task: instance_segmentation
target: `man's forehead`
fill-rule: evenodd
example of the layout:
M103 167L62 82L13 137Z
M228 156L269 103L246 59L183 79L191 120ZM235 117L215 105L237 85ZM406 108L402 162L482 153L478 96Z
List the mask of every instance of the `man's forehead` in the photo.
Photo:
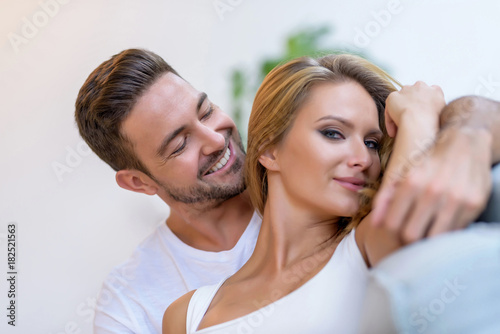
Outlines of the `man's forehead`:
M131 111L122 124L121 131L132 143L136 143L141 139L152 139L165 133L178 126L190 114L195 114L200 93L184 80L173 73L167 73L162 76L150 87L145 92L137 101Z
M128 118L134 118L137 120L153 122L158 118L160 119L166 117L173 119L181 117L187 113L193 113L196 109L198 100L201 93L199 92L183 79L172 73L168 73L157 79L155 83L144 92L134 105Z
M196 101L200 93L187 82L178 76L170 72L168 72L156 80L143 94L136 103L136 106L140 106L144 105L148 107L148 109L162 109L166 107L174 108L179 104L189 104L189 102L196 104Z

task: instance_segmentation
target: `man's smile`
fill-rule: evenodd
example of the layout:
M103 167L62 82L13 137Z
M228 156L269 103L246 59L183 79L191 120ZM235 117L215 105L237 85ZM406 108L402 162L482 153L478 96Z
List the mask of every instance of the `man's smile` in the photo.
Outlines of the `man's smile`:
M210 168L206 175L208 175L214 173L224 167L227 163L231 155L231 152L228 145L225 151L224 155Z

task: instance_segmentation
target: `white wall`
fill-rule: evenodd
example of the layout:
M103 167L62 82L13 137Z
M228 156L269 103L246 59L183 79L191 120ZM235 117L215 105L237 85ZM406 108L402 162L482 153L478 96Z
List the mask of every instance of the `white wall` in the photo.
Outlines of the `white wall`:
M7 326L7 280L0 278L0 333L90 333L93 302L103 279L112 267L125 260L135 247L168 213L168 209L159 199L124 191L115 184L113 171L95 156L84 151L73 119L74 103L79 88L90 72L105 59L125 48L144 47L159 53L196 87L206 91L224 110L229 110L228 75L234 66L252 67L260 58L277 56L284 47L283 40L289 33L307 25L329 24L336 28L331 41L362 49L404 83L422 80L443 86L447 99L476 92L500 99L499 35L500 31L500 4L493 0L464 1L448 0L420 1L396 0L347 1L331 0L292 1L239 0L127 1L65 0L49 15L45 14L38 0L18 1L1 0L0 5L0 178L0 277L7 277L7 224L17 223L17 327ZM357 35L357 31L372 28L369 45ZM219 1L232 9L221 14L213 6ZM53 164L66 165L67 172L58 176ZM27 28L26 20L39 23L38 31ZM396 5L390 18L379 13ZM53 0L42 0L42 3L60 3ZM70 150L79 155L70 157Z

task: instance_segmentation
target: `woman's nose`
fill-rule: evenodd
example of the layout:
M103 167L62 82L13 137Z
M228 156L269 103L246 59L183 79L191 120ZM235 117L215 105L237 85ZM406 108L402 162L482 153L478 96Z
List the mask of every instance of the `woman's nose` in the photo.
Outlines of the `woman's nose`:
M370 149L365 145L364 140L358 141L358 139L352 147L351 155L350 155L348 163L350 167L355 167L359 168L363 170L370 167L373 163L373 156L370 151Z

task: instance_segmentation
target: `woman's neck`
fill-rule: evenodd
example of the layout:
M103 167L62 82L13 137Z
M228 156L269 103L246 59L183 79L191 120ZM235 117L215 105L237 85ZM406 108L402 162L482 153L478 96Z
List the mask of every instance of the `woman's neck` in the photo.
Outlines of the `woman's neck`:
M262 226L253 255L248 262L248 266L256 269L274 272L282 272L306 259L319 256L325 252L331 256L333 247L338 243L336 218L324 220L317 216L311 211L287 200L286 196L280 193L278 199L270 195L267 201L263 216Z
M199 328L207 327L242 316L272 303L295 291L321 271L331 258L338 243L335 237L336 229L335 219L327 221L321 221L295 203L284 196L277 198L270 196L265 208L260 232L254 252L250 258L239 271L227 279L214 297L208 310ZM233 299L238 294L238 300Z

